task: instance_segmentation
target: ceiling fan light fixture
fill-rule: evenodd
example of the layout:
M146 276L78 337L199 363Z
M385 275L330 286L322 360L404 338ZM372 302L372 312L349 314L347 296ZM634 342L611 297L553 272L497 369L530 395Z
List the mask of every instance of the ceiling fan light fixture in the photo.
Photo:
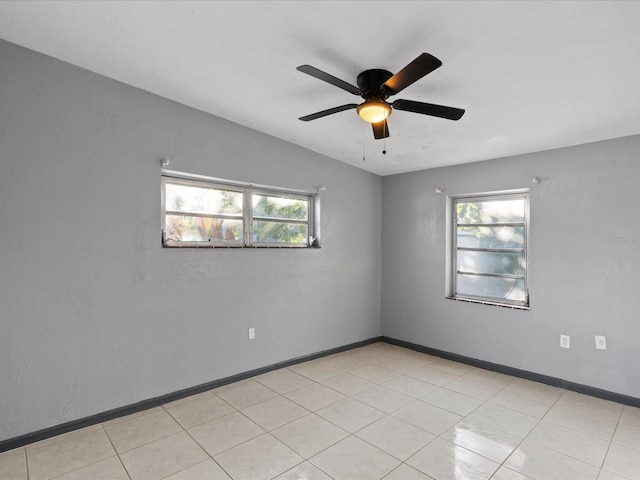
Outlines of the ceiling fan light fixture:
M383 101L377 100L371 100L365 102L357 107L357 113L362 119L369 123L377 123L383 121L390 115L392 110L390 105Z

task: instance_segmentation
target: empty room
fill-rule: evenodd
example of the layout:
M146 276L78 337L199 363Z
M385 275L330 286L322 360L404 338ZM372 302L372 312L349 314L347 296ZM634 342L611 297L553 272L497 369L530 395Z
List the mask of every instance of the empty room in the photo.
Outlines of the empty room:
M0 480L640 480L640 1L316 1L0 1Z

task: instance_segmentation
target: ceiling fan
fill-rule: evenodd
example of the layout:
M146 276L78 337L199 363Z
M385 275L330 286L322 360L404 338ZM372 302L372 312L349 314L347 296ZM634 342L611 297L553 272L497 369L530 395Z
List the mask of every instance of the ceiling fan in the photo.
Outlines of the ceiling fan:
M372 124L375 139L389 138L389 131L386 118L391 114L393 109L438 117L453 120L459 120L464 114L465 110L457 108L409 100L397 99L391 103L387 103L387 98L396 94L442 65L442 61L427 53L423 53L394 75L387 70L379 69L365 70L357 76L357 87L340 79L309 65L300 65L297 70L342 89L352 94L361 96L364 100L362 104L350 103L311 114L298 118L302 121L309 121L354 108L362 119Z

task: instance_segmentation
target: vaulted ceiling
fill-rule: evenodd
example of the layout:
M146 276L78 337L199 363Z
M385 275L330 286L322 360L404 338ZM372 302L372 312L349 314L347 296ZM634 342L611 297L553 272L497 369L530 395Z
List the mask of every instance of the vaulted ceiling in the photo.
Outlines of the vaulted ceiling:
M124 1L4 1L0 3L0 38L285 140L380 175L479 161L640 133L640 1L568 1L564 2L514 1L298 1L148 1L142 2ZM347 92L295 70L298 65L310 64L354 85L359 72L376 67L396 72L424 51L442 60L444 65L407 88L397 97L467 109L461 120L453 121L395 110L388 120L391 135L386 141L373 139L371 127L350 110L309 122L298 121L299 116L361 100Z

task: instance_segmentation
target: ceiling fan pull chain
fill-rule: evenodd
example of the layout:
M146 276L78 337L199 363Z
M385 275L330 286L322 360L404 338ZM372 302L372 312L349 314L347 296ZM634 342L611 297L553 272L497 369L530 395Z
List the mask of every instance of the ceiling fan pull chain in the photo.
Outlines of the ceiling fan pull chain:
M366 138L363 134L363 152L362 161L364 162L366 160L365 155L365 148L366 142Z

